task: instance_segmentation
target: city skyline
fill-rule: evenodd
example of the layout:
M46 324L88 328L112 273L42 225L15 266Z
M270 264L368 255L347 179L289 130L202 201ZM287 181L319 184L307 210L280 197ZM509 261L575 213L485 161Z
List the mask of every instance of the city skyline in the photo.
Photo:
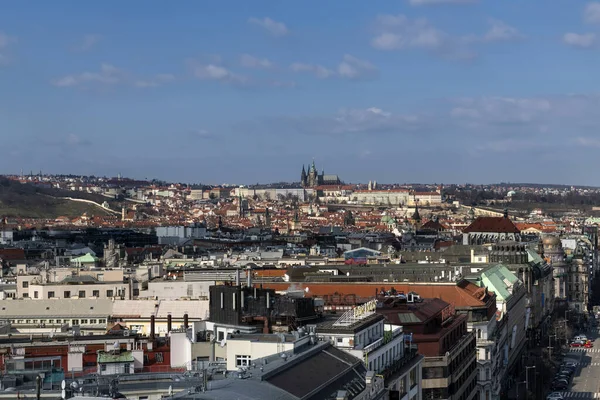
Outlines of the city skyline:
M599 59L596 36L600 30L600 2L532 1L518 5L480 0L398 0L376 3L326 4L310 2L280 4L275 1L202 3L185 2L177 10L156 2L81 4L76 2L40 3L33 9L17 2L6 3L0 19L0 125L5 150L0 160L0 172L18 174L21 168L60 173L116 176L210 183L299 181L298 166L314 158L320 168L337 173L345 182L531 182L600 186L596 178L583 173L600 145L597 133L599 93L588 79Z

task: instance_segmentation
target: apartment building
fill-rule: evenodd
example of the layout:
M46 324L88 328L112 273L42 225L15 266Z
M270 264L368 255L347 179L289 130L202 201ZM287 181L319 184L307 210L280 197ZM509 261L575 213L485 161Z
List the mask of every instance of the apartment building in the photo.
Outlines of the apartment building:
M477 371L476 342L475 335L467 329L467 316L456 313L452 305L438 298L428 299L415 299L411 302L394 296L381 299L381 307L377 309L377 313L383 315L389 323L402 325L405 334L410 334L410 342L416 344L419 353L425 356L423 363L422 392L423 399L471 400L477 398L478 394L477 385Z
M314 331L320 340L328 341L334 346L346 352L363 361L368 370L384 377L387 390L386 396L406 400L421 400L422 382L421 363L422 357L417 355L415 351L406 345L404 332L401 326L385 324L385 317L376 313L377 301L373 300L362 305L352 308L337 318L329 318L325 321L316 325L307 325L309 332Z

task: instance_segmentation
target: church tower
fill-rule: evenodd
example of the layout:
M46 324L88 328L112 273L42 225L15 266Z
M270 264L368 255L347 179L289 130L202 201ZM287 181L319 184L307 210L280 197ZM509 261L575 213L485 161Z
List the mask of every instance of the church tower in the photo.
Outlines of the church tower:
M304 165L302 166L301 179L301 185L302 187L306 187L307 185L307 176Z

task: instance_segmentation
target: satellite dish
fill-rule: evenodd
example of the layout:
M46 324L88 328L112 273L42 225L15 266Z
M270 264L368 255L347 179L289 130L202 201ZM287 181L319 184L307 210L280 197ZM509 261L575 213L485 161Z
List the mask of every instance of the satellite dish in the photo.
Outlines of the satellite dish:
M62 390L66 389L66 381L64 380L62 380L61 384L61 388Z
M220 342L220 347L224 347L226 343L225 339L222 339Z
M63 400L67 399L66 389L65 391L64 387L61 392L61 397Z
M114 342L113 347L114 350L119 350L120 347L118 342Z

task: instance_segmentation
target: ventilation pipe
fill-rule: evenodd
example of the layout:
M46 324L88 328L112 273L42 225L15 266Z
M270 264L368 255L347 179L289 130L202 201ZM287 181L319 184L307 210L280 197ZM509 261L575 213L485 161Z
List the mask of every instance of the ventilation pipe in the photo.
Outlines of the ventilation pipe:
M267 291L266 296L266 308L269 309L270 307L270 292Z
M252 287L252 270L249 266L246 270L247 278L247 285L249 288Z
M188 317L187 311L183 316L184 320L184 329L186 329L187 330L189 325L188 322L189 322Z
M153 339L155 338L155 316L153 313L150 318L150 338Z
M172 317L171 313L168 313L167 320L167 332L171 332L172 330Z
M236 272L235 276L236 280L235 279L236 286L240 286L240 269L237 269Z

